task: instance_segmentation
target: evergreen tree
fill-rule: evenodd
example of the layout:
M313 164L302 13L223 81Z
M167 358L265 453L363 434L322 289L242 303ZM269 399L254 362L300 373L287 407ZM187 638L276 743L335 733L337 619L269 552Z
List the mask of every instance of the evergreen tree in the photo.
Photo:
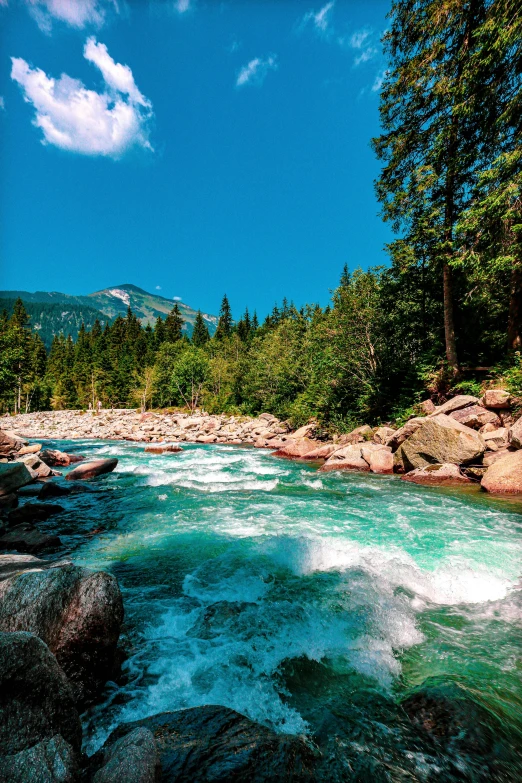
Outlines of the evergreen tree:
M210 340L210 336L208 328L206 325L200 310L199 309L194 322L192 337L192 344L196 347L203 347Z
M179 307L176 302L165 320L165 340L173 343L179 340L181 340L182 336L183 319L181 315Z
M220 314L217 329L215 335L216 340L221 340L230 336L232 332L232 319L231 310L227 296L225 294L221 303Z

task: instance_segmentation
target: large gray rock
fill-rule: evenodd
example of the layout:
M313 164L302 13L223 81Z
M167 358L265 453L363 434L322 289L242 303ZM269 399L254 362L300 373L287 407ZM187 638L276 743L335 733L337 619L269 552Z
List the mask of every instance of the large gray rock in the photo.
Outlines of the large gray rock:
M0 757L0 780L12 783L76 783L79 778L78 758L73 749L58 733L54 737L42 741L14 755Z
M522 416L516 420L509 429L508 436L510 446L518 449L522 449Z
M229 783L265 783L269 781L300 783L311 783L315 779L314 770L319 753L301 738L293 735L277 734L230 709L219 706L204 706L175 712L163 713L135 723L120 726L109 738L109 744L139 727L148 728L154 735L160 758L163 783L171 783L185 781L193 783Z
M390 437L385 442L386 445L390 447L392 451L396 451L400 445L412 435L426 420L424 417L414 417L406 422L402 427L392 433Z
M159 756L154 736L150 730L142 726L136 728L104 749L103 754L103 766L94 775L91 783L144 783L155 783L161 780L161 769Z
M442 405L435 408L434 412L430 415L448 414L454 411L474 405L480 404L480 400L478 398L471 395L457 395L456 397L452 398Z
M326 472L334 470L350 470L369 471L369 465L363 457L361 451L361 444L352 444L340 448L331 455L320 469L321 471Z
M46 463L42 461L38 455L29 453L26 456L22 456L18 459L25 464L36 476L36 477L41 479L50 477L56 474Z
M28 443L22 438L21 438L14 433L3 430L0 429L0 457L14 457L20 449Z
M481 482L482 488L491 493L522 494L522 449L506 454L489 466Z
M28 571L41 571L61 567L72 564L70 560L62 559L54 561L47 560L43 560L28 554L5 554L0 556L0 581Z
M115 578L104 572L97 572L71 565L45 571L25 572L0 582L0 631L28 631L40 637L55 655L60 665L73 685L78 700L92 698L114 674L117 668L117 646L123 615L122 596Z
M498 428L502 423L495 412L487 410L479 405L472 405L461 409L454 411L449 415L457 421L464 425L475 429L479 429L487 424L491 424Z
M425 419L423 423L411 437L401 445L395 456L395 465L407 471L437 463L468 464L480 458L486 450L486 445L481 435L474 430L459 423L450 417L442 414Z
M9 463L0 463L0 495L4 495L9 494L28 484L33 481L33 477L26 465L21 462L13 462Z
M434 464L413 470L401 477L403 480L422 485L434 486L445 485L458 485L464 483L470 483L470 479L463 475L457 465L451 463L447 464Z
M49 740L59 733L76 752L80 750L82 732L71 686L56 660L42 640L29 633L0 633L0 691L2 706L2 718L0 722L0 756L13 755L25 750L44 740Z

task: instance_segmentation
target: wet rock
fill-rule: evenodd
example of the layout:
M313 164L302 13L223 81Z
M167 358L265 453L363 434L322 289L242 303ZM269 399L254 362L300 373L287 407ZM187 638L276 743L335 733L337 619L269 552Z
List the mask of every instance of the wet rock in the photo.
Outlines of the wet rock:
M333 470L350 470L369 471L369 466L365 459L362 457L361 446L357 444L352 444L343 447L334 452L320 469L320 471L327 472Z
M109 744L139 727L149 729L154 736L160 759L163 783L182 782L201 783L211 781L215 783L265 783L269 781L300 783L312 783L319 753L301 738L293 735L277 734L230 709L219 706L204 706L175 712L163 713L132 724L120 726L109 738Z
M161 766L154 736L148 728L138 727L114 742L103 750L103 765L93 776L92 783L157 783L161 780Z
M83 480L91 478L111 472L115 469L118 463L118 458L110 458L108 459L101 459L84 463L80 465L67 474L66 479L69 480Z
M0 582L0 631L28 631L38 636L46 643L73 685L75 693L80 700L91 698L101 689L107 680L114 677L118 662L116 649L123 617L123 607L121 593L114 577L104 572L95 572L71 565L44 571L23 573Z
M494 748L496 732L500 732L500 723L496 717L470 697L467 691L456 683L447 683L437 678L429 678L419 689L402 702L402 707L418 730L427 735L438 744L444 745L446 750L458 751L479 756L489 755Z
M307 454L313 451L316 451L318 447L318 443L306 437L301 437L301 438L287 441L281 448L274 452L273 456L295 458L305 458Z
M14 493L4 495L0 495L0 514L3 512L8 511L18 506L18 494Z
M486 445L481 435L474 430L461 424L450 417L440 414L435 417L428 417L412 436L401 445L395 456L395 461L398 466L403 466L406 472L435 463L443 464L447 463L462 464L470 463L480 458L486 449Z
M50 740L58 734L77 752L81 748L81 726L71 687L64 673L44 642L33 634L24 632L0 633L0 691L2 698L2 719L0 723L0 755L13 755L25 750L44 740Z
M73 461L81 461L81 458L71 460L72 455L56 450L46 449L41 452L40 457L47 465L51 467L68 466Z
M29 502L10 512L8 516L8 521L10 525L15 525L24 522L30 522L45 521L52 516L56 514L64 511L63 506L57 504L45 503L33 503Z
M48 535L38 530L34 525L29 522L24 522L11 527L0 535L0 549L9 550L15 550L22 553L26 553L35 554L47 551L53 551L61 546L61 541L59 537L54 535Z
M43 560L28 554L5 554L0 556L0 581L27 571L41 571L61 567L65 565L71 565L71 561L62 559L53 561Z
M0 495L10 494L22 487L32 482L33 478L27 467L21 462L13 462L11 463L0 463Z
M30 454L24 457L21 457L19 461L23 462L33 473L34 478L47 478L57 474L36 454Z
M482 480L481 484L482 488L491 493L522 494L522 449L506 454L489 466Z
M50 481L43 484L37 496L39 500L44 500L48 498L62 496L71 494L71 488L64 486L63 485L53 481Z
M482 405L487 408L502 409L509 408L511 397L510 393L508 391L501 389L489 389L484 394L481 400Z
M443 414L447 414L460 409L479 404L480 400L478 398L471 395L457 395L457 396L449 400L441 406L436 407L432 415Z
M0 780L12 783L76 783L79 779L78 757L73 748L58 734L53 737L42 741L14 755L0 757Z
M176 444L162 444L160 445L149 445L145 447L144 451L148 453L159 454L168 453L177 453L182 452L182 448Z
M470 479L463 475L457 465L450 463L444 464L435 464L415 469L406 474L401 477L402 480L423 485L456 485L470 482Z
M508 439L511 446L518 449L522 449L522 416L517 419L513 425L509 428Z
M474 429L478 429L487 424L492 424L496 427L499 427L501 423L499 417L493 411L489 411L482 407L477 405L473 405L457 410L449 414L454 419L464 425Z

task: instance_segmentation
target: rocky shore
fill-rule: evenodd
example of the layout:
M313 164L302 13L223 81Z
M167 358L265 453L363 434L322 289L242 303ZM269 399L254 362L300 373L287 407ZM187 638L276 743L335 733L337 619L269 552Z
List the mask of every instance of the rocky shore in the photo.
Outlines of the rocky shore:
M186 443L246 445L272 450L273 456L309 462L321 471L346 470L399 475L403 480L419 484L448 486L480 482L485 492L522 494L522 417L515 416L516 404L504 390L491 390L481 399L462 394L437 407L426 400L419 413L401 426L361 427L328 441L314 421L296 430L267 413L255 418L105 410L97 415L76 411L48 412L3 418L0 433L0 554L0 619L0 688L3 716L0 726L0 780L16 783L153 783L157 781L301 781L328 780L329 751L321 738L308 739L274 732L225 707L212 705L157 715L137 723L120 726L95 755L88 759L82 752L80 711L99 699L107 680L117 680L123 655L118 647L124 616L123 600L117 581L111 574L80 568L67 559L38 559L34 554L58 552L61 542L56 528L51 535L40 530L39 525L63 511L59 498L79 490L84 481L101 480L118 466L117 458L87 461L80 456L46 448L40 439L117 439L141 443L150 454L178 454ZM484 726L478 728L480 708L464 693L430 681L403 702L399 713L410 722L412 737L427 735L436 743L472 749L481 762L494 757L494 744ZM60 469L74 467L63 477Z

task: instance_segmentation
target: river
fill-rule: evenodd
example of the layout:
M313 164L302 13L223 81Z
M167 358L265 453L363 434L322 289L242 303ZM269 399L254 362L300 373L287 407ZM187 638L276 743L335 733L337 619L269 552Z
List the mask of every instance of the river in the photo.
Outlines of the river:
M506 728L508 750L515 753L522 734L522 504L493 499L475 490L444 490L414 486L395 477L350 473L318 473L317 467L275 458L263 450L221 446L184 445L182 454L156 455L144 453L143 447L120 442L56 441L51 445L95 457L118 456L117 471L86 485L85 490L65 498L67 524L61 537L76 563L112 572L118 579L124 595L126 619L123 639L127 654L121 684L108 684L103 701L84 715L86 750L94 752L114 726L160 712L207 704L226 705L278 731L305 734L324 742L352 771L362 758L362 780L431 780L441 765L431 746L418 744L397 704L401 698L429 677L459 683ZM510 760L497 780L518 780L513 764ZM451 762L466 780L466 758Z

